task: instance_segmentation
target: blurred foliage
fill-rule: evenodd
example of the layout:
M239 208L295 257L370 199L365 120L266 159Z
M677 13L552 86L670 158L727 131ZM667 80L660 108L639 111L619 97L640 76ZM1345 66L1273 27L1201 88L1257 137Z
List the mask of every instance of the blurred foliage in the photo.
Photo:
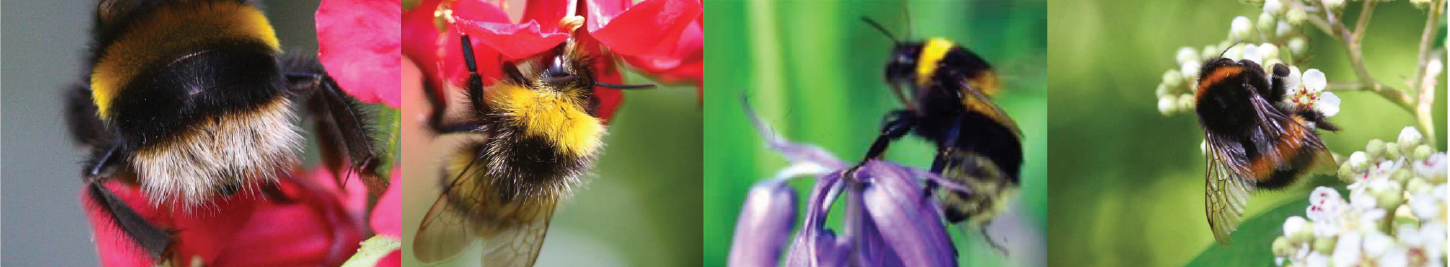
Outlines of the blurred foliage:
M1052 155L1048 234L1049 266L1168 266L1188 264L1200 252L1215 244L1204 214L1204 160L1198 147L1203 138L1193 115L1162 116L1158 113L1153 92L1164 71L1175 67L1174 52L1184 46L1199 48L1224 39L1234 16L1257 17L1260 9L1234 1L1154 1L1104 0L1096 1L1051 1L1048 36L1054 42L1049 51L1050 122ZM1425 13L1402 1L1379 5L1364 42L1366 60L1371 73L1387 84L1402 87L1413 75ZM1368 139L1394 140L1402 127L1415 125L1412 114L1373 94L1364 92L1336 92L1343 101L1341 114L1329 119L1345 129L1337 133L1321 133L1330 150L1342 154L1363 149ZM1303 68L1317 68L1325 72L1330 83L1355 79L1342 45L1314 29L1307 28L1312 58ZM1314 184L1344 185L1323 174L1283 191L1255 193L1247 208L1246 219L1256 216L1287 201L1303 201ZM1446 114L1443 75L1434 114ZM1357 17L1359 5L1353 3L1344 13ZM1445 116L1437 115L1435 126L1445 129ZM1446 142L1443 133L1436 143L1443 152ZM1251 239L1242 239L1235 246L1251 246Z
M903 107L890 92L882 76L893 43L859 19L863 16L876 20L897 36L905 36L910 26L912 38L943 37L957 41L987 59L1006 77L1006 95L996 100L1024 130L1026 162L1023 171L1023 192L1019 197L1024 221L1040 227L1046 217L1047 118L1045 69L1046 33L1046 1L1015 1L993 0L955 2L823 1L706 1L706 25L722 25L705 32L708 40L705 141L704 234L705 266L725 266L737 217L749 186L785 166L786 160L764 147L763 142L751 129L740 102L741 94L747 95L759 114L782 134L798 142L818 144L844 160L856 160L864 154L878 134L882 116L890 110ZM988 248L974 232L951 231L964 266L1001 265L1002 258ZM930 166L935 149L916 137L906 137L892 147L887 159L924 168ZM815 179L802 178L790 182L804 202ZM838 228L843 211L837 207L827 224Z

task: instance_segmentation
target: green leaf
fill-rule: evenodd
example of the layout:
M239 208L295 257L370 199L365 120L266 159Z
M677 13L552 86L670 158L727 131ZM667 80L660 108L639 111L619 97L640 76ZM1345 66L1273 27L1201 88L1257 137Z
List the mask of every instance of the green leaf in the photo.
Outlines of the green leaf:
M1246 220L1240 224L1238 229L1230 235L1233 240L1233 244L1226 246L1221 246L1216 243L1212 244L1186 266L1274 266L1274 256L1271 249L1272 242L1278 237L1283 235L1282 228L1285 220L1292 216L1304 216L1310 200L1306 197L1293 201L1287 202Z
M391 237L378 235L363 241L357 253L342 265L344 267L356 267L375 266L381 259L394 251L401 248L401 241Z

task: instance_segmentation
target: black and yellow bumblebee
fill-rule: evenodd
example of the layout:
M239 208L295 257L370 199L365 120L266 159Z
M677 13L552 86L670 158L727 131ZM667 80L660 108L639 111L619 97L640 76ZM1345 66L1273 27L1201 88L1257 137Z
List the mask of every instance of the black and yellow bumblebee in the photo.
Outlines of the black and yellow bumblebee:
M986 225L1007 209L1020 184L1019 176L1023 160L1021 131L1013 120L991 99L1003 91L996 70L980 56L950 40L942 38L931 38L921 41L902 41L878 24L867 18L861 19L893 40L895 45L885 71L885 79L905 108L893 111L885 116L881 133L868 151L864 161L881 157L892 142L910 133L934 143L938 151L930 171L972 189L971 193L947 190L929 180L927 188L942 205L944 217L951 223L963 223L979 229L989 244L1001 249L986 233Z
M76 142L92 151L82 171L90 198L111 215L116 225L160 263L169 257L174 231L146 221L101 183L115 179L140 188L153 204L169 204L181 207L197 207L243 192L261 192L277 201L285 201L276 183L298 163L304 139L293 105L305 105L316 124L325 162L336 172L356 171L375 194L387 186L387 181L378 179L375 170L381 160L370 136L370 124L356 100L344 94L315 58L283 54L271 23L255 5L241 0L100 0L95 13L90 50L84 64L88 72L67 92L65 105L70 132Z
M598 154L602 151L606 125L597 116L600 101L594 92L595 88L633 89L650 88L654 85L622 85L601 83L595 80L593 58L592 49L572 37L553 48L525 58L501 61L504 77L485 88L478 69L470 36L465 33L460 37L463 57L470 75L466 84L467 116L446 121L438 110L430 123L436 133L469 135L461 148L451 152L442 167L441 194L427 213L414 239L413 249L415 257L423 263L436 263L456 257L476 240L482 239L484 244L482 262L489 266L532 266L537 259L556 205L571 195L573 189L582 185L584 176L592 170ZM447 100L429 88L431 101L435 106ZM435 15L450 15L449 4L443 4Z
M1206 141L1206 213L1210 227L1217 241L1223 246L1231 243L1230 235L1240 222L1251 191L1258 189L1281 189L1293 184L1310 171L1324 164L1333 165L1333 159L1315 129L1338 131L1339 127L1327 121L1324 114L1316 110L1299 108L1283 104L1287 90L1285 82L1291 71L1284 63L1274 65L1271 73L1266 71L1258 64L1247 59L1236 61L1221 56L1202 65L1196 92L1196 110Z

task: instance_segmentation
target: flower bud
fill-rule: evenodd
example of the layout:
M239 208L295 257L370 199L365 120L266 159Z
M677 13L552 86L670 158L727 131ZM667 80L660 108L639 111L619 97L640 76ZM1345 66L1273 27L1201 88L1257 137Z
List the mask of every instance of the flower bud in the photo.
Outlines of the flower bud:
M1275 36L1280 38L1284 37L1293 32L1293 27L1290 23L1285 20L1279 20L1276 24L1275 32Z
M1318 252L1322 254L1331 254L1335 247L1337 240L1335 237L1329 236L1331 237L1318 237L1313 241L1312 248L1315 252Z
M1385 151L1385 142L1380 139L1372 139L1367 143L1365 152L1369 158L1379 158L1383 156Z
M1161 114L1166 115L1170 115L1177 111L1176 97L1168 96L1170 97L1163 97L1159 98L1158 104L1158 108ZM1160 85L1160 88L1164 87Z
M1402 158L1402 154L1401 145L1397 143L1385 143L1385 159L1398 159Z
M1294 254L1295 248L1288 239L1282 236L1275 239L1272 243L1271 249L1275 257L1288 257Z
M1423 144L1415 147L1412 158L1417 161L1421 161L1426 159L1430 157L1435 151L1427 144Z
M1190 111L1196 109L1196 99L1193 94L1183 94L1178 98L1179 104L1178 109L1182 111Z
M1402 169L1397 170L1390 176L1391 180L1401 185L1406 184L1410 179L1414 177L1411 171L1405 168L1400 168Z
M1307 53L1307 41L1302 37L1292 37L1288 42L1288 47L1290 52L1295 58L1299 58L1304 57Z
M1201 52L1200 57L1202 59L1210 59L1218 57L1222 51L1221 46L1215 45L1209 45L1205 46Z
M1336 11L1342 10L1344 6L1345 2L1345 0L1322 0L1323 5L1327 8L1331 10Z
M1181 73L1187 81L1192 81L1198 79L1199 71L1201 67L1201 63L1196 60L1191 60L1183 63L1180 67L1180 71Z
M1367 156L1363 151L1357 151L1352 153L1348 160L1347 159L1347 164L1352 167L1354 172L1361 172L1365 171L1368 164L1369 160Z
M1346 162L1345 164L1341 164L1337 172L1338 177L1342 181L1348 183L1352 183L1354 180L1355 172L1350 164Z
M1167 86L1161 83L1155 88L1155 96L1159 98L1162 98L1173 95L1176 95L1171 92L1172 90Z
M1283 3L1279 0L1265 0L1263 7L1265 14L1275 14L1275 15L1283 13Z
M1266 62L1272 59L1276 61L1279 57L1279 50L1277 46L1271 43L1263 43L1258 46L1261 53ZM1262 67L1271 70L1273 65L1271 64L1266 64Z
M1255 24L1257 32L1262 33L1272 33L1274 30L1276 20L1275 15L1270 13L1266 11L1260 14Z
M1398 206L1403 203L1404 198L1402 188L1398 183L1391 182L1384 188L1370 190L1370 194L1376 199L1376 203L1379 208L1392 211Z
M1397 141L1402 148L1412 148L1419 145L1423 136L1421 134L1414 126L1404 127L1399 135Z
M747 196L738 220L728 262L730 266L773 266L777 264L790 235L795 220L796 206L796 194L788 184L780 181L767 181L752 187Z
M1430 6L1431 2L1430 0L1410 0L1410 4L1411 2L1416 8L1421 9L1425 9Z
M1242 16L1238 16L1233 19L1231 23L1231 29L1228 36L1230 40L1243 40L1247 38L1251 35L1253 26L1251 21L1248 17Z
M1181 64L1185 62L1192 61L1200 60L1198 51L1197 51L1190 47L1181 47L1177 52L1175 57L1176 61Z
M1177 88L1183 85L1184 80L1183 75L1177 70L1170 69L1162 75L1162 84L1163 84L1171 88Z
M1294 8L1288 10L1285 14L1285 20L1289 23L1294 26L1300 26L1307 18L1307 13L1302 9L1298 8Z

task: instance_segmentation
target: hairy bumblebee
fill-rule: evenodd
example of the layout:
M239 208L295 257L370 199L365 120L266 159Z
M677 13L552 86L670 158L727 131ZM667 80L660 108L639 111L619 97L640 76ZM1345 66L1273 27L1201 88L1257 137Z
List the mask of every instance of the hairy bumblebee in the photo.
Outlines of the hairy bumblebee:
M1206 212L1209 224L1217 241L1223 246L1231 243L1230 236L1241 220L1250 191L1257 189L1277 189L1287 187L1320 164L1332 165L1332 158L1315 130L1339 131L1338 127L1325 120L1326 116L1317 110L1297 108L1283 103L1287 91L1285 79L1290 75L1290 69L1283 63L1274 65L1271 73L1267 72L1258 64L1247 59L1236 61L1221 56L1202 65L1196 92L1196 110L1206 141Z
M172 204L187 208L198 207L241 192L256 189L277 201L285 201L277 188L278 176L296 166L303 140L293 105L306 105L319 129L324 161L335 171L342 171L343 156L351 159L346 171L359 171L370 189L379 194L388 181L378 179L374 169L380 161L369 134L369 125L356 101L342 92L314 58L284 55L269 20L251 2L239 0L101 0L97 6L84 79L66 93L67 120L73 140L92 151L82 170L88 193L109 214L119 228L159 262L168 258L175 230L149 223L101 184L113 178L140 187L152 204Z
M443 167L442 192L425 216L415 237L414 254L422 263L434 263L453 258L481 237L484 244L483 263L492 266L532 266L537 259L556 205L583 183L582 179L593 167L597 156L602 149L606 126L597 116L600 101L594 92L596 87L620 89L650 88L654 85L619 85L596 82L590 48L573 37L556 47L525 58L502 62L504 77L486 89L476 64L471 37L465 33L461 34L462 55L470 75L465 88L469 111L462 122L445 122L441 111L436 111L430 123L437 133L469 135L462 148L450 152ZM427 90L435 105L446 101L433 90ZM448 4L443 4L439 10L449 10Z
M990 99L1001 93L1001 86L994 68L978 55L948 39L930 38L923 41L902 41L869 18L863 20L893 40L895 44L884 75L895 95L906 107L885 115L882 131L867 153L865 160L880 158L893 141L911 133L934 143L938 151L930 171L972 189L971 193L937 189L938 185L928 180L928 188L942 205L944 217L951 223L969 222L971 226L977 226L989 244L1001 249L987 234L984 227L1007 208L1009 200L1019 188L1019 175L1023 159L1020 130L1013 120Z

